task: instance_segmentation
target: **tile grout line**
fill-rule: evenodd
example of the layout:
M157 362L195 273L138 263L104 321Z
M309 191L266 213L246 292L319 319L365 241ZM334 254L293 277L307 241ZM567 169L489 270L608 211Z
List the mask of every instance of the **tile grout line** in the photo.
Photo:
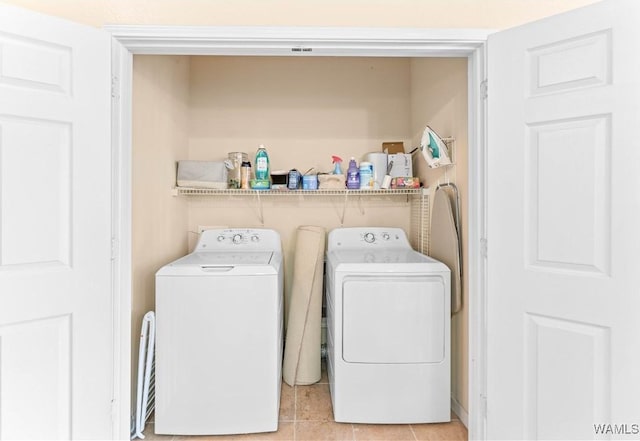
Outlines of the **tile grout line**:
M297 415L297 387L294 383L293 389L294 387L294 405L293 426L293 441L296 441L296 435Z

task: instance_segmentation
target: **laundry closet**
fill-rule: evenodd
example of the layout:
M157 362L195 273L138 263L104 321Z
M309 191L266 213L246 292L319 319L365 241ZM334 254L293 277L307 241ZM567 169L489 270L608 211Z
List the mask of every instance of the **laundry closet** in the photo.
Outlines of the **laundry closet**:
M301 225L319 225L329 230L342 226L376 226L399 227L413 234L411 195L328 196L318 194L281 196L233 195L179 196L175 194L177 160L223 161L230 152L246 152L252 163L259 144L267 146L272 171L295 169L302 171L331 172L333 154L347 162L353 156L359 163L368 152L381 151L383 142L402 141L407 152L418 146L426 124L452 140L452 167L430 169L414 154L414 173L425 187L433 188L441 183L455 182L460 192L464 268L467 260L467 181L468 81L467 58L342 57L298 56L191 56L135 55L133 59L132 226L132 375L137 365L138 334L144 312L154 309L155 273L161 266L191 251L202 227L263 227L279 231L283 243L286 297L290 283L296 228ZM468 278L463 278L463 308L452 317L452 397L466 413L468 406Z

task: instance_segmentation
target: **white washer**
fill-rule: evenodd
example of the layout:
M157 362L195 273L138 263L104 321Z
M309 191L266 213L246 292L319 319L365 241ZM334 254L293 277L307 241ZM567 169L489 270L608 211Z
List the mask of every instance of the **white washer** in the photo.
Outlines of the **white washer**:
M367 423L421 423L450 421L450 271L444 264L413 250L401 228L342 228L331 231L328 237L326 281L327 341L328 349L327 362L334 417L336 422Z
M262 229L226 230L210 230L203 232L194 252L163 267L156 273L156 348L157 352L156 375L155 429L156 434L211 435L277 431L281 383L283 303L283 283L281 242L277 232Z

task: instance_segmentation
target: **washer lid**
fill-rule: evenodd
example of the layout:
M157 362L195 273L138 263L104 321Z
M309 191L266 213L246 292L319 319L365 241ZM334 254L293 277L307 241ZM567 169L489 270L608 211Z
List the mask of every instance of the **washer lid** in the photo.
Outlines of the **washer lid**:
M251 252L195 252L175 261L170 265L177 266L187 266L191 265L198 266L213 266L218 265L225 266L234 265L232 266L245 265L266 265L270 264L274 253L270 251L255 251Z
M252 252L194 252L160 268L155 276L257 276L278 274L282 268L282 255L276 252L268 251L256 251Z

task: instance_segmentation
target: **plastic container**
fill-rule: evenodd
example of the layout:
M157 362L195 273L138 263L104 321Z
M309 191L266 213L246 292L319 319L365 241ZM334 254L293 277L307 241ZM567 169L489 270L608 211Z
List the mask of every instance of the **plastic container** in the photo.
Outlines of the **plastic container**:
M359 170L356 163L355 158L351 158L350 160L346 178L346 187L349 189L360 189L360 181Z
M269 190L271 186L270 180L262 180L252 179L250 182L251 189L256 190Z
M287 184L288 189L293 190L295 190L299 188L301 179L301 175L299 171L295 169L293 169L289 171Z
M248 161L248 157L247 153L241 152L228 152L228 160L224 162L228 170L227 175L227 187L231 189L237 189L241 188L241 164L246 161Z
M305 190L317 190L318 188L318 179L317 175L303 175L302 178L302 189Z
M255 179L259 181L269 180L270 176L270 167L268 154L264 145L260 145L256 153L255 162Z
M374 184L374 189L378 189L382 188L383 181L387 171L388 163L388 157L387 153L377 152L366 153L365 159L367 162L371 162L373 166Z
M359 188L365 190L370 190L374 189L374 185L373 164L370 162L366 162L364 161L360 163L359 170L360 180L360 184Z
M251 165L249 161L243 161L241 165L241 188L244 189L249 189L250 187L251 173Z
M270 173L271 181L271 189L275 190L276 189L283 189L287 188L288 176L289 171L274 171Z

